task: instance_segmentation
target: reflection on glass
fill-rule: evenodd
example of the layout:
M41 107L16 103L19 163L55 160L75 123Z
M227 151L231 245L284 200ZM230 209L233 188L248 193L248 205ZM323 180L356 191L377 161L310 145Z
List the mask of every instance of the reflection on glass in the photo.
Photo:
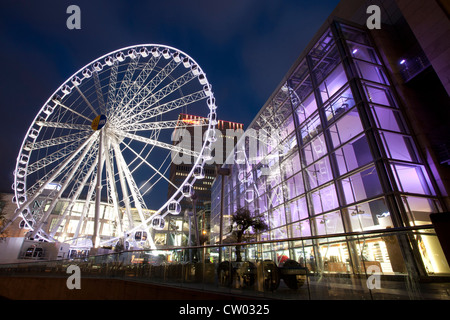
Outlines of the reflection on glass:
M335 185L331 184L332 185L327 186L316 191L310 194L310 199L312 206L313 214L317 214L331 210L332 210L338 207L338 203L336 194Z
M393 131L406 133L406 127L403 121L399 111L394 109L376 106L372 105L371 109L377 124L377 128Z
M359 167L363 166L374 160L373 159L369 147L366 136L362 134L361 136L339 148L334 154L335 159L338 166L339 175L342 175Z
M379 195L383 192L375 167L370 168L365 170L357 173L340 181L344 195L345 203L348 204L359 201Z
M393 226L389 210L385 203L384 199L378 199L372 201L363 203L356 205L347 207L343 209L344 214L350 219L352 232L359 231L366 231L389 228Z
M329 131L330 129L330 134L332 139L333 147L337 147L348 141L363 131L363 129L356 107L339 119L337 122L330 126Z
M391 164L397 184L399 188L402 192L410 193L414 193L428 195L434 195L434 192L432 188L430 183L429 178L423 167L419 165L410 165L395 163Z
M336 119L342 114L348 110L350 110L355 104L350 88L347 88L343 93L339 94L339 96L332 100L330 104L325 107L325 111L327 122L330 123Z
M323 104L338 91L342 86L346 84L347 79L342 63L319 85L319 90L321 97Z

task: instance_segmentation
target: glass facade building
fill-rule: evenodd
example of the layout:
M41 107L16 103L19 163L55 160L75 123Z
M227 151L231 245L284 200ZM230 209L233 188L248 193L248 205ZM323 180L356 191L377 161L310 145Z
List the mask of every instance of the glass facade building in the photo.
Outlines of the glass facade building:
M280 244L275 242L263 243L262 259L272 259L285 255L311 269L332 273L363 273L371 265L383 274L402 274L413 268L421 275L450 273L449 267L437 238L428 235L429 229L422 230L413 237L396 237L386 232L390 229L431 226L430 213L442 212L443 204L438 188L420 151L406 119L386 67L366 28L362 28L338 21L333 21L315 44L304 53L252 122L235 152L233 164L225 165L232 173L228 176L218 176L212 186L211 229L211 243L220 243L220 228L225 239L231 216L240 207L244 207L254 214L263 214L270 229L257 235L257 241L280 240ZM241 152L245 155L240 159L237 155ZM286 239L296 240L282 243Z

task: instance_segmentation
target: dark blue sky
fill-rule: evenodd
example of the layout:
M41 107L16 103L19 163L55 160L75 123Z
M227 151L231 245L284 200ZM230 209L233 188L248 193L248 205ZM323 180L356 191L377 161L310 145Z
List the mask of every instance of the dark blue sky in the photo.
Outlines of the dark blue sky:
M197 61L205 72L211 84L219 107L218 115L221 119L249 124L319 28L340 0L281 0L215 0L105 1L64 1L60 0L18 1L2 0L0 6L0 63L1 67L0 104L0 191L11 192L12 173L22 140L32 121L44 103L57 88L76 71L93 60L111 51L127 46L144 43L166 44L185 52ZM81 30L70 30L66 28L67 7L74 4L81 8Z

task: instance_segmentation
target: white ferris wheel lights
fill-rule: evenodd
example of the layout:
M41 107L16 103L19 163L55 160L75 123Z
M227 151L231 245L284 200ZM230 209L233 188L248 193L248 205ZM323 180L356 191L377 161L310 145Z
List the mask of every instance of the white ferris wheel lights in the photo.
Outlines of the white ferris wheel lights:
M83 211L74 215L80 217L74 228L73 238L88 237L84 224L94 200L101 196L103 205L109 208L114 216L110 221L116 221L118 234L100 239L100 244L107 244L126 234L130 236L123 241L142 244L146 239L152 247L152 237L149 228L160 229L165 227L165 214L179 214L181 210L180 202L183 197L190 197L195 181L204 177L204 161L211 158L211 142L215 140L214 124L217 120L215 99L205 74L194 60L183 52L169 46L147 44L119 49L109 53L93 61L76 72L58 88L40 110L25 136L16 164L13 187L17 208L14 219L20 217L25 221L22 225L29 227L34 238L40 237L49 240L56 240L65 235L57 230L65 229L76 207ZM173 185L176 190L172 197L149 217L148 208L152 207L154 198L149 197L160 181L167 181L167 175L172 159L169 152L174 151L190 154L194 160L194 166L191 172L180 185ZM197 115L205 119L204 123L194 125L205 125L209 135L204 141L200 151L173 146L172 140L165 141L161 130L175 130L178 126L179 113L189 113ZM62 213L58 217L56 223L50 221L52 210L61 199L66 203ZM151 177L144 183L136 179L143 176ZM134 221L133 210L138 210L139 220ZM60 186L57 191L48 189L54 183ZM34 203L51 203L48 207L42 205L34 207ZM157 152L167 153L166 157L152 155ZM96 116L99 124L90 129ZM95 211L99 210L96 200Z

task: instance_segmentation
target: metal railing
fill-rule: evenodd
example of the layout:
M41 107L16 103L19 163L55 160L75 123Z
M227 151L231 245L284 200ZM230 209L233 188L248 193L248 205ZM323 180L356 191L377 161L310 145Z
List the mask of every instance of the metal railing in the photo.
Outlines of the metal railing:
M294 300L349 299L357 300L386 299L427 299L450 300L450 270L440 247L434 230L429 226L407 228L378 230L360 233L351 233L297 238L285 240L263 241L218 246L212 245L207 246L127 251L83 258L52 261L37 261L0 265L0 276L27 276L68 277L67 268L72 265L78 266L81 272L81 279L90 278L121 279L184 288L248 296L250 298L262 298ZM242 261L236 261L236 249L240 250ZM402 250L412 250L411 256L402 254ZM417 265L424 266L425 274L421 273ZM427 260L431 254L433 261ZM436 263L442 264L438 269ZM313 252L315 257L309 256ZM429 248L435 249L432 253Z

